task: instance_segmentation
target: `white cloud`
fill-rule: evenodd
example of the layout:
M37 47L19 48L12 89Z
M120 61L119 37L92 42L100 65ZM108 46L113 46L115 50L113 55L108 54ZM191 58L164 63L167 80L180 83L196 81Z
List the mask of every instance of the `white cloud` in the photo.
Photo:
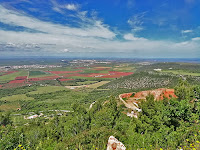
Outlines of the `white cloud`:
M200 37L194 37L196 38L192 38L192 41L200 41Z
M193 32L193 30L182 30L181 33L189 33Z
M72 4L69 4L65 5L65 8L69 10L75 11L78 10L78 5Z
M88 24L85 28L75 28L67 26L59 25L60 24L55 24L48 22L44 22L37 19L26 16L10 10L5 9L4 7L0 6L0 21L6 24L12 25L15 26L21 26L39 31L47 33L56 34L68 35L75 36L87 36L105 38L114 38L116 34L109 30L109 27L105 25L100 21L96 20L90 20L90 23L92 24Z
M66 48L62 51L65 52L71 52Z
M142 26L144 22L143 21L144 17L147 12L143 12L138 14L137 14L133 16L129 19L128 19L127 23L132 27L132 31L135 32L137 32L143 30L143 26Z
M51 0L51 4L53 5L52 9L57 12L63 14L66 12L63 10L77 11L79 11L80 5L78 4L69 3L71 4L67 3L69 4L60 4L55 0Z
M132 34L129 33L124 35L124 39L127 41L122 41L115 39L116 33L110 30L109 26L106 25L101 21L97 19L93 19L86 17L86 12L77 12L77 16L81 18L82 22L82 27L78 28L56 24L49 22L45 22L11 10L6 9L0 5L0 22L2 22L9 25L26 27L35 30L42 32L32 33L25 31L21 32L13 31L5 31L0 29L0 50L7 51L4 53L1 52L1 55L9 54L14 55L15 50L16 53L20 51L25 53L28 52L32 54L34 52L39 54L40 53L48 54L50 53L54 55L59 54L65 54L67 51L67 55L71 53L79 53L84 52L88 53L91 52L96 53L103 52L101 53L110 52L117 52L125 54L129 53L133 54L133 57L148 57L152 56L156 57L160 56L161 57L177 57L186 56L191 57L197 54L200 47L200 43L199 45L198 42L194 42L195 38L190 41L179 43L167 41L160 41L150 40L140 37L136 37Z
M125 34L124 37L125 40L129 40L133 41L138 40L147 40L147 39L139 37L135 37L133 34L127 33L129 34Z

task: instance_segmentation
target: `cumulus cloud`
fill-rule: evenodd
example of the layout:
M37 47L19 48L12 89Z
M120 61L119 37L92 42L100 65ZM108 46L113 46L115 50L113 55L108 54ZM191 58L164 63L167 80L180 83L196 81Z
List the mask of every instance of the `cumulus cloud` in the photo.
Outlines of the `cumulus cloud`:
M75 11L78 10L78 5L72 4L69 4L65 5L65 8L69 10Z
M41 54L41 53L55 55L59 54L63 56L66 52L68 56L71 53L77 53L77 54L94 52L92 53L124 53L122 54L131 53L135 57L177 57L177 56L181 57L185 56L192 57L197 55L200 44L193 39L184 43L178 43L170 41L165 41L151 40L140 37L137 37L130 33L125 34L123 37L126 41L122 41L116 38L117 33L113 32L110 27L106 25L101 21L97 19L92 19L87 17L85 12L77 12L77 16L81 18L82 26L78 28L72 27L66 25L56 24L49 22L42 21L24 14L7 9L0 5L0 22L10 25L15 26L20 26L28 28L39 32L16 31L14 30L7 31L0 29L0 48L7 52L1 52L1 55L11 54L12 56L16 50L15 54L19 54L19 50L22 54L28 52L29 55L34 53Z
M66 48L62 51L65 52L71 52Z
M147 39L139 37L135 37L133 34L127 33L129 34L125 34L124 37L125 40L129 40L133 41L138 40L147 40Z

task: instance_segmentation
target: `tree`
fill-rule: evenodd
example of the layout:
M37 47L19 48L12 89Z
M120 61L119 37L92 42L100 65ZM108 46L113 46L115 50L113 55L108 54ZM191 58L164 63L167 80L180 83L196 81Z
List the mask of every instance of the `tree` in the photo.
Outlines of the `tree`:
M6 113L6 114L3 115L2 113L0 116L0 125L1 125L5 126L10 124L11 126L12 124L12 122L10 118L10 113Z
M192 96L193 98L193 93L191 85L186 81L188 80L185 80L179 79L179 81L176 87L175 88L175 94L178 98L178 100L184 100L186 99L191 100Z

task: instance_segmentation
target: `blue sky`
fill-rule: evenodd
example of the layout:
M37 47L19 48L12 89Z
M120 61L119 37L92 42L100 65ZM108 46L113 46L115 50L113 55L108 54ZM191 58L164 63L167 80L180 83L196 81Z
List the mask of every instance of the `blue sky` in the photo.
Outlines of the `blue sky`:
M56 56L71 57L75 56L104 57L108 56L113 57L148 58L200 58L200 0L83 0L70 1L68 0L47 0L43 1L39 0L0 0L0 56Z

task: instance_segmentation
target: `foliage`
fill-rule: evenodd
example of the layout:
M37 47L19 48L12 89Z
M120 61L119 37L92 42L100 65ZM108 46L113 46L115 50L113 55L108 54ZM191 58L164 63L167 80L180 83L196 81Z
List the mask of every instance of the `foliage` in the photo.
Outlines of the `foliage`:
M200 95L200 86L192 85L186 80L175 81L179 78L168 75L162 75L155 73L140 72L134 75L116 80L100 88L112 87L115 83L117 87L113 87L114 90L96 89L88 89L68 90L63 87L28 87L12 89L0 89L0 97L6 98L9 95L21 95L26 96L26 100L19 100L9 102L19 102L22 110L18 112L20 116L16 116L16 111L10 113L0 112L0 149L19 149L23 146L23 149L39 149L43 150L50 149L91 150L98 149L102 150L106 148L108 138L112 135L118 139L129 149L167 149L171 150L178 149L200 149L200 105L199 101ZM177 82L175 88L175 94L179 97L170 99L164 98L164 101L154 101L154 97L150 94L146 99L146 101L142 101L138 106L143 110L139 114L137 119L126 116L127 109L116 98L120 93L132 91L132 89L119 88L124 83L137 80L132 86L140 82L138 81L145 79L145 83L145 85L139 86L134 91L146 88L153 88L163 86L162 83L156 84L167 80L171 81L166 86L172 86ZM22 116L29 116L30 110L41 115L41 109L44 114L34 119L26 120ZM60 110L67 110L71 112L63 112ZM90 110L89 105L94 102ZM17 118L22 119L16 123ZM146 84L151 80L150 84ZM0 105L4 104L1 101Z

